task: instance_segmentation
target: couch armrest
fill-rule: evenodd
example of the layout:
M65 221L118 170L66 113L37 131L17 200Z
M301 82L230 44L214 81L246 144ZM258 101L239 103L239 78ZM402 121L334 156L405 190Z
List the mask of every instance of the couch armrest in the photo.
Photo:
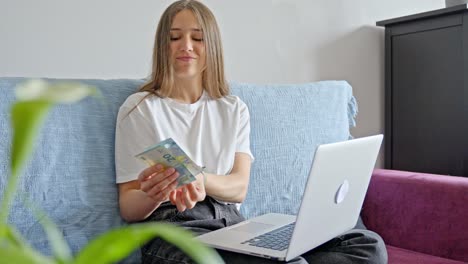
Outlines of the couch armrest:
M369 229L379 233L387 244L398 247L432 255L468 262L468 178L388 170L377 169L373 173L362 211L362 217L365 224Z

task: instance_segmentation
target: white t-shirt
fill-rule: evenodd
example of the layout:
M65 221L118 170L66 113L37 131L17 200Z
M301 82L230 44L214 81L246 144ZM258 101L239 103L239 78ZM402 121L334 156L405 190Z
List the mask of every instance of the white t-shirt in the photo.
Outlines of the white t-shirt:
M200 99L191 105L178 102L170 98L161 98L154 95L150 95L141 101L149 92L139 92L128 97L119 110L116 126L115 151L116 182L121 183L136 180L139 174L147 165L133 156L169 137L175 140L191 159L201 166L205 166L205 172L220 175L228 175L232 169L236 152L244 152L253 158L250 148L250 120L248 108L237 96L229 95L219 99L213 99L204 91ZM128 114L137 104L136 108Z

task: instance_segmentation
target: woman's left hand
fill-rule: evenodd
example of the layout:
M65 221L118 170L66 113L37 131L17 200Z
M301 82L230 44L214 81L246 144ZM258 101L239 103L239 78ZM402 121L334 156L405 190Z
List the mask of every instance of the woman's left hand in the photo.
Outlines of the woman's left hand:
M196 176L197 180L181 187L173 191L169 194L169 198L172 204L177 206L178 211L182 212L188 209L192 209L196 204L196 203L205 200L206 194L204 183L204 175L200 174Z

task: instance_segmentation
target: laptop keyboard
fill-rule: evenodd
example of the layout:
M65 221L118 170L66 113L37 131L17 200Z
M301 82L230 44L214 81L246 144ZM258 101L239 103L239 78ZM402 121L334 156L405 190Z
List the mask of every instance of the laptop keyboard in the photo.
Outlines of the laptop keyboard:
M258 236L243 242L240 244L247 244L253 246L264 248L281 251L287 249L291 238L295 223L294 222L287 225Z

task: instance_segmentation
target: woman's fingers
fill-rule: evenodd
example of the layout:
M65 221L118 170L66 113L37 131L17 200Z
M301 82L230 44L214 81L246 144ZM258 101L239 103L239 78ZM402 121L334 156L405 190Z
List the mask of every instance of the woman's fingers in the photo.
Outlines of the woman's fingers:
M197 201L196 199L192 199L193 194L186 188L188 187L183 187L183 194L184 202L186 206L188 209L192 209L195 205ZM190 185L189 183L188 185Z
M156 172L158 173L153 173L150 177L146 177L146 180L141 181L140 184L140 189L146 192L150 191L154 187L159 184L162 186L164 186L170 183L174 180L174 176L176 179L178 175L178 172L175 176L176 172L174 168L169 168L164 171Z
M152 166L145 169L139 174L138 179L141 182L148 179L149 178L156 173L163 171L164 167L160 164L156 164Z
M177 193L176 202L176 206L178 210L178 211L182 212L185 211L186 207L184 200L185 200L184 196L184 192L183 194L182 190L178 190Z
M177 190L172 190L174 191L171 191L169 195L169 199L172 205L176 205L176 202Z
M165 187L161 189L159 187L155 187L147 193L148 195L149 196L153 198L153 200L160 202L165 201L168 199L171 193L172 192L176 190L177 185L177 181L175 179L174 181Z
M178 183L177 179L180 174L173 168L164 169L159 166L154 166L147 169L140 174L147 176L141 177L145 180L140 181L140 189L148 194L147 195L157 202L162 202L172 198L171 202L174 203L175 199L173 194L170 198L172 192L176 190ZM150 176L146 175L154 171L157 171Z
M197 202L202 200L201 197L200 191L195 187L195 184L191 183L186 185L187 187L188 192L190 196L190 199Z
M154 200L158 202L161 202L169 199L172 204L176 206L181 213L187 209L192 209L198 201L203 201L206 195L202 189L195 186L195 183L190 183L180 189L176 190L178 183L177 179L180 174L173 168L169 168L165 169L161 164L157 164L146 169L140 173L138 180L140 181L140 189L145 192Z
M170 189L167 191L167 195L173 190L177 187L177 180L178 174L179 173L175 172L174 173L152 186L150 186L150 190L146 191L148 195L153 196L159 193L164 191L166 189Z

